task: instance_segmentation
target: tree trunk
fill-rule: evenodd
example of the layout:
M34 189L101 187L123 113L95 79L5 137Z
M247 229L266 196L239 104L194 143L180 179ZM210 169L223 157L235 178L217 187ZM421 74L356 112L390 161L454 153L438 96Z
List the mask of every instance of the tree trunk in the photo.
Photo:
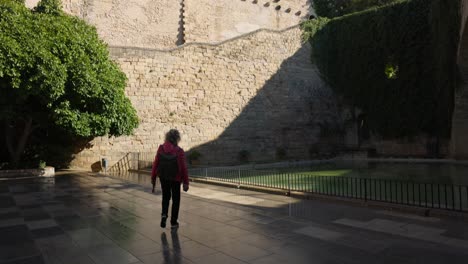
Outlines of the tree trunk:
M15 135L15 127L11 125L8 121L5 121L5 137L8 150L10 157L10 161L13 168L17 168L21 160L21 156L23 155L26 145L31 134L34 129L32 125L33 121L30 116L25 122L23 127L22 132L16 140Z

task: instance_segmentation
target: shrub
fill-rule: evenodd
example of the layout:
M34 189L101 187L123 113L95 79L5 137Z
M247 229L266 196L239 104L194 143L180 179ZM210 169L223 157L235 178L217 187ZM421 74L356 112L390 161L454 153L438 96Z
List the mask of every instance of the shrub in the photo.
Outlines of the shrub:
M44 169L46 166L46 162L41 160L39 163L38 167L41 169Z

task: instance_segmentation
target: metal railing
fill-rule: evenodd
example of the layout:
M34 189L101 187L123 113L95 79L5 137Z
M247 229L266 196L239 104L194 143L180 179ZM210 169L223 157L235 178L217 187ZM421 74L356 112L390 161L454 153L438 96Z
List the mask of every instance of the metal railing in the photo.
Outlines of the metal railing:
M154 153L146 152L129 152L112 166L106 172L115 173L126 172L130 170L139 170L151 168L153 161L154 157Z
M368 201L373 201L413 206L460 211L468 211L468 186L445 183L428 183L404 180L342 176L324 176L317 172L310 171L311 167L300 169L295 166L281 166L270 169L263 165L262 169L245 167L239 168L220 167L216 168L193 168L189 170L190 177L234 184L238 186L255 186L283 190L287 193L296 192L302 192ZM150 168L154 158L154 153L129 153L108 170L112 172L120 172Z
M153 152L140 152L138 153L134 153L134 155L137 155L137 161L138 159L137 166L137 170L147 169L151 168L155 157L155 153Z
M132 153L128 153L113 165L107 169L107 172L112 173L117 173L127 171L133 168L134 158Z
M335 176L324 176L310 172L285 173L273 170L257 170L237 169L215 168L200 168L198 169L191 169L189 173L191 177L206 179L214 181L225 182L242 186L256 186L283 190L288 193L295 192L301 192L340 197L405 205L432 208L460 211L468 211L468 186L460 185L437 183L427 183L397 180Z

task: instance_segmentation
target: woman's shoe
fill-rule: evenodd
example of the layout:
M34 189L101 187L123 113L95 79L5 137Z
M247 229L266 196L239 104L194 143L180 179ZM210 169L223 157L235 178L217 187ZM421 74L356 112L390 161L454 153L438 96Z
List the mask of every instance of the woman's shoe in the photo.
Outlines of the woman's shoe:
M160 224L161 228L165 228L166 227L166 223L167 217L166 215L162 215L161 219L161 223Z
M176 229L179 228L179 224L176 220L176 222L172 222L171 220L171 227L172 229Z

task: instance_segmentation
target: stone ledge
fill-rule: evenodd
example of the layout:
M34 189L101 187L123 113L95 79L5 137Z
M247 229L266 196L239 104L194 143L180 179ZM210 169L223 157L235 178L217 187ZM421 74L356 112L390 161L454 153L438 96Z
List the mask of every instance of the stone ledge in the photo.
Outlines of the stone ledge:
M51 177L55 176L55 168L53 167L46 167L43 169L32 169L12 170L0 170L0 178L4 178L8 179L12 178L31 177Z

